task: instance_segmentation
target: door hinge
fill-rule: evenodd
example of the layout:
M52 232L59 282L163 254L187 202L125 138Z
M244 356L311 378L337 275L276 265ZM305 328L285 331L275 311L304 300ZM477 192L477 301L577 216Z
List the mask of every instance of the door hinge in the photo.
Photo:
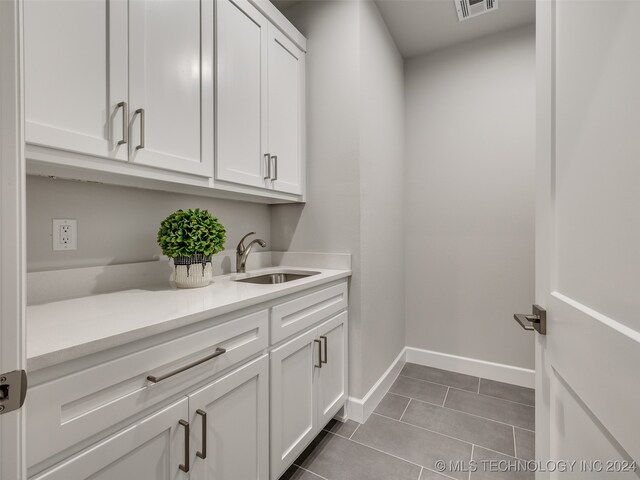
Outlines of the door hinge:
M8 373L0 374L0 415L19 409L23 406L25 400L27 389L27 375L25 370L17 370Z

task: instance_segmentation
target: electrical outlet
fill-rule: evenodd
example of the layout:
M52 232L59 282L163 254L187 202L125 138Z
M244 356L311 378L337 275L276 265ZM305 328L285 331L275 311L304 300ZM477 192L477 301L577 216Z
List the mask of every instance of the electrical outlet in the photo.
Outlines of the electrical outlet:
M72 250L77 250L77 220L69 219L53 219L53 227L52 231L53 251Z

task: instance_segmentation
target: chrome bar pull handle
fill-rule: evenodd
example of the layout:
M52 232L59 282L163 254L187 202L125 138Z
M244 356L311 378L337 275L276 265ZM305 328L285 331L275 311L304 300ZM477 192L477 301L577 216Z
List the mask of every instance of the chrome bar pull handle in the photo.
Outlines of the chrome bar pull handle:
M199 408L196 412L197 415L201 416L202 420L202 450L196 452L196 456L202 459L206 459L207 453L207 413Z
M219 356L226 353L226 349L221 347L217 347L214 353L194 362L174 370L163 375L158 376L152 375L147 376L147 380L152 383L158 383L166 379L183 372Z
M122 108L122 139L116 143L119 145L123 145L128 143L129 132L128 125L128 116L129 118L128 110L128 106L126 102L123 101L118 103L116 108Z
M314 365L317 368L322 368L322 363L323 365L322 358L322 344L321 340L315 339L314 340L314 344L315 342L318 346L318 364Z
M136 147L136 150L139 150L145 148L145 110L142 108L140 108L135 111L135 113L140 115L140 139L139 143Z
M188 422L184 420L180 420L179 424L183 426L185 430L184 431L185 435L184 440L185 453L184 460L184 464L179 464L179 469L184 472L188 473L190 469L190 452L189 454L190 446L189 442L190 440L190 426Z
M265 171L266 173L263 178L265 180L269 180L271 177L271 167L270 158L271 158L269 153L265 153L263 159L264 157L265 165Z
M273 175L271 178L272 181L277 181L278 179L278 159L277 155L272 155L271 157L271 161L273 164ZM271 174L271 170L270 168L270 172Z
M320 359L322 365L322 363L326 364L327 363L328 353L328 341L326 336L320 336L320 339L324 340L324 360Z

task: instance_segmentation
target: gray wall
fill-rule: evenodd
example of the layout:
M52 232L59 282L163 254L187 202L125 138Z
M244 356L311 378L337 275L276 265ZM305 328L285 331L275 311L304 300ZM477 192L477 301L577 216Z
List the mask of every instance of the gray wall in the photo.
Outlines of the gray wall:
M409 346L528 368L534 368L533 337L517 326L512 319L513 312L529 312L534 292L534 179L535 129L535 53L534 26L529 26L408 60L405 66L407 145L406 183L406 251L405 272L406 294L406 339Z
M403 263L404 253L404 222L403 201L404 179L404 88L403 61L374 2L365 0L361 5L360 26L361 87L360 122L361 213L362 317L362 395L368 391L402 350L405 344L404 277Z
M267 243L270 250L270 220L269 207L264 205L155 191L29 176L27 182L27 271L38 271L148 261L159 257L162 253L156 242L156 233L162 220L177 209L200 208L209 210L227 229L227 249L233 249L243 234L255 230ZM52 218L78 219L78 249L74 251L52 251Z
M353 256L353 274L350 293L350 394L361 398L385 371L404 346L402 251L403 113L403 62L374 3L367 1L308 1L286 10L285 15L308 37L307 78L308 184L309 198L307 206L272 206L272 236L274 248L307 251L351 252Z

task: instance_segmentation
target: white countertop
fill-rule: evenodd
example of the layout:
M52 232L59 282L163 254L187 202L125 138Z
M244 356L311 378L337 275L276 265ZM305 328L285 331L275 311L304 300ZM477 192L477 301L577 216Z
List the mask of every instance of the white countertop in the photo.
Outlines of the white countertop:
M46 303L27 307L27 353L29 370L35 370L118 346L193 323L271 300L350 276L351 270L341 270L287 267L282 266L256 270L244 275L234 274L216 277L210 286L194 289L177 289L169 283ZM258 275L282 270L293 271L314 271L320 273L306 278L276 285L268 285L234 282L234 278Z

